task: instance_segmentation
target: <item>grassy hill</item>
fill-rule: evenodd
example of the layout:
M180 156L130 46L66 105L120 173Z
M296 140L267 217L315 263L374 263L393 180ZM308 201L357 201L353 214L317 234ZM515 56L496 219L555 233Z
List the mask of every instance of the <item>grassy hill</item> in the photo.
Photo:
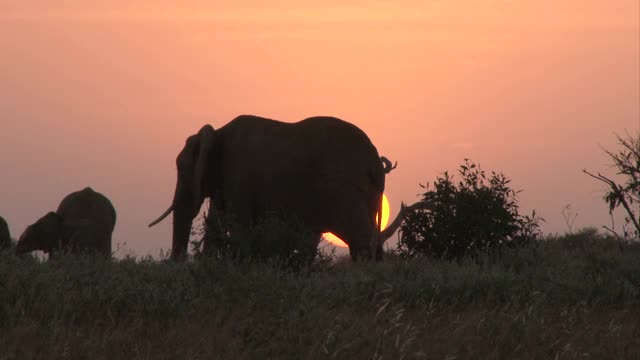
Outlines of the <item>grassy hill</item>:
M265 264L239 264L211 259L181 263L130 258L110 261L87 257L65 256L46 263L0 253L0 359L332 359L412 359L416 358L435 359L636 359L640 358L640 245L632 244L620 248L616 241L587 230L574 235L551 237L507 255L498 263L481 265L474 262L452 263L428 259L403 260L392 255L378 265L344 261L316 266L310 271L290 273Z

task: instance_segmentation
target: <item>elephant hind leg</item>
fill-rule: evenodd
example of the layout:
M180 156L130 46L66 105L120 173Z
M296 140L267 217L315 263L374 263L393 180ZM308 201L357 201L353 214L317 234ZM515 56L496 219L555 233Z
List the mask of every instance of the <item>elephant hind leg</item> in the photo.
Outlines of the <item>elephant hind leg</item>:
M352 230L345 235L343 239L348 243L350 254L353 260L368 260L373 259L373 255L376 249L372 249L371 242L373 235L372 231L373 227L367 222L357 228Z
M331 231L345 241L349 247L350 254L353 260L367 259L371 259L375 250L371 245L373 237L375 234L377 226L366 210L366 206L361 206L361 209L347 213L340 214Z

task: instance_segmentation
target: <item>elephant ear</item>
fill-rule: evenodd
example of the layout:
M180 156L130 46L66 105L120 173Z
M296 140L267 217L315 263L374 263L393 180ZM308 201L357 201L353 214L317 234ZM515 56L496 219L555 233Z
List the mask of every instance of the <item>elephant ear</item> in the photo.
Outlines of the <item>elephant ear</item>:
M210 156L214 141L215 132L212 126L208 125L204 125L200 130L197 135L198 136L199 148L195 162L192 187L193 191L193 202L196 207L201 204L204 198L204 192L203 188L204 178L206 174L206 169Z

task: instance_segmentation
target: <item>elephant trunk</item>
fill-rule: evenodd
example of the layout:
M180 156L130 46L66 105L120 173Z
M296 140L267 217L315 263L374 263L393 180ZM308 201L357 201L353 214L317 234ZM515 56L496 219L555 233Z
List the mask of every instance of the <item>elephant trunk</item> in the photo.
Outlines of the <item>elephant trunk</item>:
M176 211L175 202L161 215L155 220L148 225L148 227L152 227L160 222L173 212L174 223L173 227L172 247L171 260L183 260L186 258L189 237L192 224L192 220L181 211Z
M185 260L188 250L188 245L192 224L193 217L190 217L189 214L185 214L179 211L174 211L173 216L174 220L173 229L173 238L171 260Z
M189 187L184 185L189 182L183 182L179 180L175 192L173 204L173 229L172 252L171 259L180 261L185 259L188 251L188 245L193 221L197 215L204 199L200 198L194 203L193 193Z
M19 256L27 252L29 252L28 251L25 246L24 242L22 242L18 241L14 249L15 255Z
M154 226L166 218L170 214L173 212L173 226L172 249L171 260L184 260L188 250L188 244L193 220L197 214L197 209L193 210L188 206L176 206L176 200L162 215L148 225L150 227Z

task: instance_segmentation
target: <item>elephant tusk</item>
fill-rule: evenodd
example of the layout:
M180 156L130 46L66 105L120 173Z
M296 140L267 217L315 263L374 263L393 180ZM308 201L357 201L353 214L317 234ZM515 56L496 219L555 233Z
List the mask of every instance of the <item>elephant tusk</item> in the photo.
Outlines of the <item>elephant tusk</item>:
M174 210L174 204L172 204L163 214L154 221L149 224L148 227L151 227L162 221L165 218Z
M391 161L384 156L381 156L380 159L381 160L383 165L383 169L386 175L387 174L391 172L391 171L397 167L397 160L394 165L393 163L392 165Z
M423 200L408 206L401 202L401 208L396 217L380 234L380 241L382 245L393 235L400 226L404 220L405 215L410 211L419 210L431 210L435 207L433 203Z

